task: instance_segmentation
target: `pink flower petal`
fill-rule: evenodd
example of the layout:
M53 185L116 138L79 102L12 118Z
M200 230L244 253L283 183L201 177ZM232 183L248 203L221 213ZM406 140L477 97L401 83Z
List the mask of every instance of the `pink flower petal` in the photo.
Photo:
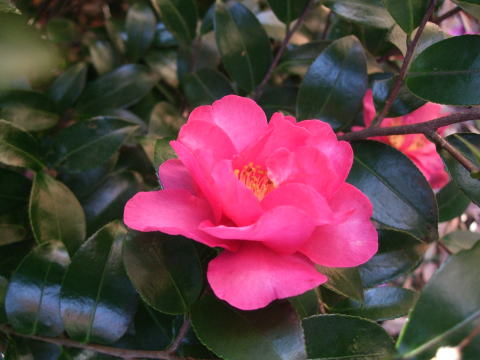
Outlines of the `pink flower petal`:
M164 190L148 192L139 192L127 202L124 211L124 223L129 227L136 230L146 232L159 231L173 235L182 235L191 238L209 246L213 247L217 246L233 250L237 247L234 243L220 240L208 235L198 229L199 224L203 221L212 219L211 209L205 200L192 195L184 190L172 189L170 190Z
M220 225L215 227L209 220L200 225L200 229L212 236L223 239L229 239L261 242L266 246L280 253L287 254L292 254L310 237L315 226L314 221L309 215L302 210L292 206L278 206L264 213L255 224L239 227Z
M194 122L199 120L212 122L222 129L229 137L239 152L252 142L257 141L267 128L267 120L264 112L253 100L235 95L228 95L213 103L211 107L204 106L191 114L188 120L189 123Z
M289 206L296 207L304 211L307 216L311 218L316 225L324 225L334 221L334 215L327 201L312 187L301 183L288 183L280 186L276 189L270 192L263 200L261 204L266 211L275 209L276 207L283 206Z
M259 201L251 190L238 180L234 173L231 161L225 160L217 163L212 172L212 178L215 184L218 200L221 205L223 214L239 226L249 225L257 221L263 211L262 210Z
M310 258L314 262L320 265L332 267L350 267L357 266L364 263L368 260L377 252L378 246L378 235L370 219L373 212L372 205L366 196L350 184L344 184L334 197L330 202L331 207L341 221L336 224L326 225L317 227L311 237L302 247L301 252Z
M189 173L187 168L183 164L180 160L176 159L169 159L160 165L158 175L163 189L181 189L185 190L194 195L198 193L194 182Z
M235 253L225 251L210 262L208 267L207 278L216 296L226 301L233 306L243 310L252 310L264 307L274 300L285 298L301 294L327 281L327 277L317 271L312 263L302 256L297 254L291 255L282 255L260 245L249 244L243 246Z

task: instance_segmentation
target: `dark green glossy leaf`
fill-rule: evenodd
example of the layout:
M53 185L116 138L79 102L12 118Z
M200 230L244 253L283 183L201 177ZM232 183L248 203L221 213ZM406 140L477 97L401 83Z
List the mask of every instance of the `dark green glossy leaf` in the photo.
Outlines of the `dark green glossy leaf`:
M56 242L49 242L36 247L23 261L11 277L5 300L5 308L9 323L20 333L31 335L39 334L47 336L58 336L64 329L60 315L60 285L66 269L70 261L68 254L63 244Z
M90 59L97 73L101 75L113 70L118 62L115 52L110 42L101 40L95 40L90 43L89 46Z
M85 215L79 202L73 193L62 183L54 179L44 172L38 172L35 176L31 192L29 208L29 215L33 233L38 243L57 241L63 242L72 256L85 239L86 231Z
M475 17L476 19L480 19L480 3L476 0L452 0L456 3L464 10L468 13Z
M0 217L0 246L8 245L19 242L24 240L27 234L27 230L25 224L7 222Z
M180 115L177 108L170 103L165 101L162 101L154 106L150 114L150 118L149 122L148 131L149 134L153 134L162 137L170 137L175 138L181 126L185 123L185 119Z
M440 190L436 195L439 211L439 222L449 221L450 220L461 215L466 209L470 203L470 199L458 188L454 181L450 181L447 185Z
M363 48L359 41L352 35L335 41L321 53L310 67L300 87L297 100L297 111L299 119L318 119L328 122L335 130L349 125L361 106L364 93L367 89L367 77L366 60Z
M282 58L277 70L287 69L290 71L302 74L303 75L307 69L303 70L305 67L309 67L318 56L327 46L331 44L331 41L327 40L319 40L317 41L312 41L302 45L287 50Z
M278 19L287 24L298 18L304 9L308 2L308 0L268 0L268 2Z
M174 337L174 325L175 317L169 316L156 311L145 304L141 303L137 312L134 320L135 336L134 341L136 349L149 350L161 350L166 348L170 344Z
M427 246L406 233L389 230L379 230L379 249L376 255L366 263L360 266L359 269L362 279L363 285L369 287L382 284L402 274L410 271L421 261L423 254Z
M174 86L178 86L177 67L177 52L172 49L153 49L148 52L145 58L145 60L149 67L164 81L168 84Z
M5 360L56 360L60 357L61 350L60 346L50 343L17 337L14 337L9 339L8 347L5 356Z
M379 360L387 359L388 355L392 355L394 349L392 340L386 332L378 325L371 321L355 317L344 315L335 315L319 315L304 319L302 324L304 329L308 358L317 360L346 359Z
M160 233L144 233L129 239L125 242L123 254L124 262L127 272L135 288L148 304L161 312L173 314L183 313L187 311L199 296L203 287L203 274L200 262L194 246L191 240L178 236L171 236Z
M7 321L7 316L5 310L5 298L8 285L8 281L5 277L1 276L0 277L0 324L6 323Z
M139 2L132 5L127 12L126 23L126 28L127 36L126 47L127 55L134 61L143 56L152 43L155 34L156 26L156 18L150 6L144 3Z
M267 115L267 117L271 117L275 112L281 111L288 114L295 116L296 108L296 101L298 93L298 87L292 86L285 86L283 87L267 87L260 98L259 98L258 102Z
M48 92L51 99L52 99L56 102L59 109L63 111L72 106L81 94L85 86L88 68L85 63L77 63L68 69L55 79Z
M480 239L480 234L476 232L458 230L453 232L449 233L442 238L442 241L449 250L453 253L457 253L462 250L467 250L472 248Z
M241 88L249 92L253 90L257 84L261 82L267 71L272 61L272 55L269 40L263 28L255 16L243 5L237 2L232 2L227 4L216 2L214 26L217 45L221 55L223 64L230 75L238 84Z
M76 123L60 132L54 141L54 147L55 151L53 160L56 165L60 165L68 171L80 171L96 167L101 165L109 159L121 146L129 134L136 130L138 127L127 121L113 117L98 117L90 120Z
M190 104L195 107L201 105L210 104L226 95L235 93L228 79L224 75L217 71L212 69L202 69L200 70L186 75L183 82L183 88L186 96Z
M303 318L318 314L320 306L319 303L319 299L317 295L316 290L314 289L297 296L289 298L290 302L300 317Z
M81 200L84 208L87 222L87 234L91 234L96 231L102 226L113 220L122 218L124 205L132 196L140 190L141 181L138 175L134 172L126 171L127 172L114 173L109 176L96 188L87 196Z
M349 315L357 316L377 321L381 321L400 317L406 315L413 306L417 298L417 294L413 291L407 289L388 286L383 286L366 290L364 294L364 302L362 303L354 300L348 299L335 307L334 312L337 312Z
M188 45L196 37L197 12L196 3L192 0L154 0L154 4L156 4L158 11L159 9L161 19L166 26L170 31L179 41Z
M414 60L410 67L406 81L407 87L416 95L424 99L437 103L455 105L480 105L480 95L477 90L480 83L480 60L477 49L480 48L480 35L466 35L454 37L437 42L426 49Z
M1 246L0 247L0 275L4 276L8 278L10 277L13 271L15 271L18 266L25 256L30 252L34 245L32 241L20 241Z
M443 32L439 25L435 24L431 22L427 22L425 27L415 48L413 58L414 59L425 50L425 49L434 44L449 37L449 35ZM411 38L415 35L417 30L412 33Z
M440 346L451 345L456 345L464 338L477 326L480 315L480 292L478 288L478 280L480 276L480 268L477 263L480 256L480 243L478 243L472 249L463 251L451 256L433 276L423 289L417 302L402 332L397 344L397 348L402 355L422 359L430 359L435 353L435 349ZM480 350L480 343L474 341L475 349Z
M99 114L105 110L128 107L136 103L147 94L148 94L154 85L155 81L154 77L148 68L142 65L134 64L128 64L120 67L109 73L102 75L94 81L88 84L78 101L76 108L81 113L93 115Z
M406 33L410 33L419 26L421 21L425 14L429 4L429 0L407 0L403 1L393 0L382 0L391 15Z
M294 309L286 302L277 302L264 309L253 311L240 311L217 299L211 295L207 295L194 305L192 312L192 321L194 329L200 340L209 348L220 357L233 360L249 360L257 358L261 354L262 360L302 360L306 358L300 321Z
M121 338L126 331L135 313L137 298L123 267L121 256L122 243L127 236L127 231L118 220L105 226L87 240L76 253L62 283L60 306L62 319L68 334L72 339L83 342L111 343Z
M328 282L323 285L333 291L343 296L354 299L360 302L364 301L363 300L363 289L362 282L358 268L332 268L317 266L317 269L328 277Z
M58 121L59 117L55 112L55 105L48 97L40 93L27 90L12 90L0 92L0 117L27 131L38 131L47 129L55 125Z
M27 203L29 191L31 186L31 181L21 174L7 169L0 168L0 214L2 214L13 210Z
M157 48L167 48L174 47L178 45L178 43L172 33L166 28L164 23L160 22L156 25L156 30L153 42L153 46Z
M389 146L379 142L366 140L352 143L355 159L348 181L368 196L374 207L373 219L389 227L405 231L424 241L434 241L438 236L437 226L438 220L438 211L434 193L425 178L418 169L404 154Z
M470 174L459 162L454 159L446 152L442 151L441 154L455 183L472 201L478 205L480 205L480 179L473 178ZM480 166L480 161L475 156L464 141L478 149L480 146L480 134L465 133L463 134L457 134L451 135L446 138L448 142L459 150L478 167Z
M384 6L381 0L327 0L326 5L330 7L334 13L347 20L367 26L385 29L390 29L395 23L389 13Z
M415 96L404 86L402 86L398 95L394 101L387 115L389 117L396 117L405 115L410 113L417 109L426 103L425 101ZM397 78L385 73L385 76L383 76L374 81L372 89L375 105L379 113L383 108L385 103Z

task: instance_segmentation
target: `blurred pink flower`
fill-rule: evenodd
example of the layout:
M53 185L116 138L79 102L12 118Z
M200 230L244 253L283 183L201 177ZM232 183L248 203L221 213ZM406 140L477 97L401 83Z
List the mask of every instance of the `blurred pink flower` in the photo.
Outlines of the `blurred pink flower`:
M407 135L397 135L376 137L372 138L390 145L398 149L411 159L423 174L434 189L440 189L448 183L449 178L442 160L437 152L434 144L427 140L425 136L421 134L411 134ZM403 125L423 122L437 118L446 115L442 110L442 106L434 103L428 103L409 114L394 118L385 118L382 122L381 126L386 127ZM373 99L372 91L368 90L363 99L364 114L364 123L368 128L376 115ZM353 132L364 128L357 126L352 128ZM444 130L440 128L440 133Z
M126 225L139 231L161 231L169 234L186 236L208 246L223 248L222 252L208 264L207 278L215 294L237 308L247 310L264 307L274 300L298 295L327 281L327 277L316 270L315 264L331 267L351 267L363 264L377 252L377 233L371 221L372 206L368 198L356 188L345 182L353 160L352 148L347 142L338 141L329 124L316 120L309 120L296 123L293 117L275 113L268 124L263 110L251 99L230 95L208 106L200 106L190 114L187 124L182 127L177 140L170 143L179 157L165 162L159 167L159 176L164 190L138 193L125 206L124 220Z

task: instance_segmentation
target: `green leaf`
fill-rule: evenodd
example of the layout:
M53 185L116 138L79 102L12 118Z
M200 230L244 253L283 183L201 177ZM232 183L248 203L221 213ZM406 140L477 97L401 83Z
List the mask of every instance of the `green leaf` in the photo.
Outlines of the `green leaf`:
M26 167L34 170L38 170L45 167L39 156L39 145L33 137L19 128L3 120L0 120L0 162L8 165L20 167Z
M286 24L288 24L300 16L300 15L304 9L308 2L308 0L267 0L270 6L277 17L279 19Z
M89 42L89 48L90 58L93 65L98 74L101 75L113 70L117 64L117 58L114 50L110 42L101 40L97 40Z
M452 158L450 154L442 150L440 153L446 164L450 174L456 184L472 201L478 205L480 205L480 179L473 178L470 174L459 162ZM465 143L465 139L469 143L478 148L480 145L480 134L464 133L462 134L456 134L448 136L446 139L449 143L458 149L458 150L478 167L480 167L480 162Z
M316 289L314 289L297 296L291 297L288 299L300 317L300 318L304 319L303 318L318 314L319 310L319 299L316 292Z
M2 217L0 220L0 246L8 245L19 242L24 240L27 234L26 226L22 224L17 223L13 223L6 221Z
M451 252L456 254L462 250L468 250L472 248L480 239L480 234L476 232L458 230L447 234L442 239L442 241L445 245Z
M59 299L61 282L70 261L68 254L63 244L56 242L50 242L38 246L28 254L11 277L5 300L5 308L9 323L20 333L31 335L57 336L62 333L64 328L60 316Z
M50 87L48 92L51 99L52 99L57 103L57 107L62 111L64 111L75 103L85 87L88 68L86 64L81 62L74 65L58 76Z
M126 331L135 314L137 299L135 291L131 285L123 267L121 255L122 243L127 236L127 231L118 220L105 226L87 240L76 253L66 274L62 285L60 305L62 319L68 334L72 339L82 342L111 343L121 338Z
M316 40L318 41L313 41L286 50L284 55L282 58L280 63L277 68L277 71L282 70L287 70L291 72L298 73L304 75L306 71L305 67L309 67L318 56L327 46L331 44L331 41L327 40Z
M161 164L167 160L174 158L176 158L176 154L174 150L172 148L169 143L169 139L161 138L163 139L157 139L154 146L154 150L153 163L155 170L156 168L157 170L160 165Z
M162 137L170 137L175 138L179 131L181 126L185 123L185 119L181 116L178 110L175 106L168 102L162 101L154 106L150 114L148 129L148 133L151 134Z
M335 307L334 312L337 312L349 315L357 316L377 321L382 321L397 318L406 315L413 306L417 298L417 294L413 291L407 289L388 286L383 286L366 290L364 294L364 301L363 303L350 299L344 301Z
M283 86L281 87L267 87L258 100L259 105L260 105L267 115L267 117L271 117L275 112L281 111L288 114L295 116L296 110L296 101L298 94L298 87L294 86Z
M141 181L139 177L135 172L128 171L118 173L114 173L109 176L88 195L82 199L82 204L84 208L87 224L87 234L91 234L96 231L102 226L113 220L122 218L124 205L132 196L140 190Z
M153 46L156 48L169 48L174 47L178 45L178 43L172 33L168 30L167 29L164 23L160 22L156 24L156 30L153 42Z
M449 221L450 220L461 215L466 209L470 203L470 199L457 187L454 181L450 181L447 185L440 190L436 195L439 211L439 222Z
M5 298L8 285L8 281L5 277L1 276L0 277L0 324L6 323L7 321L7 316L5 310Z
M177 51L170 49L153 49L148 52L145 58L145 61L148 65L158 76L161 79L171 86L177 87L179 82L177 75Z
M468 13L475 17L476 19L480 19L480 3L476 0L452 0L457 4L464 10Z
M55 344L17 337L12 337L9 339L7 351L5 354L5 360L55 360L59 358L61 351L60 346Z
M21 174L7 169L0 168L0 214L10 212L27 203L29 191L31 186L31 181Z
M354 36L347 36L332 43L321 53L310 67L300 87L297 100L297 111L299 119L318 119L328 122L335 130L347 126L352 122L362 103L363 96L367 88L367 74L365 53L359 41Z
M47 37L50 41L60 43L65 43L61 45L71 45L67 43L70 43L79 40L80 36L80 31L77 26L75 22L69 19L61 17L56 17L48 19L46 26Z
M222 58L222 62L229 74L238 84L243 89L250 92L261 82L270 66L272 59L270 43L265 31L255 16L243 5L237 2L233 2L225 4L221 2L217 2L215 8L215 16L214 23L216 42Z
M25 256L30 252L34 245L33 241L25 240L27 241L13 242L0 246L0 275L9 278L16 269Z
M153 0L160 14L161 19L170 32L182 43L189 45L196 36L197 12L196 3L192 0Z
M59 117L55 112L55 104L46 96L40 93L27 90L11 90L0 92L0 117L12 123L22 129L28 131L39 131L47 129L55 125L58 121Z
M129 107L137 102L150 92L155 83L154 77L148 68L142 65L134 64L128 64L120 67L111 72L105 74L88 84L78 101L76 108L79 112L86 114L95 115L99 114L103 111L112 109Z
M43 172L38 172L35 176L31 192L29 207L29 215L33 233L38 243L57 241L63 242L72 256L85 239L86 232L85 217L83 210L79 202L73 193L62 183L57 181L47 174Z
M414 59L420 54L427 48L432 45L449 37L449 35L443 32L439 25L435 24L431 22L427 22L418 42L415 48L413 58ZM411 39L415 36L417 29L411 35Z
M358 268L333 268L317 266L317 269L328 277L328 282L324 284L325 287L343 296L354 299L360 302L363 302L363 289L362 282Z
M217 299L211 295L207 295L194 305L192 312L192 323L195 331L200 340L210 349L219 356L225 359L236 360L246 360L257 359L261 353L262 360L300 360L306 358L301 325L297 315L288 302L277 302L264 309L253 311L240 311Z
M65 170L74 172L93 168L101 165L111 158L114 153L119 149L127 137L129 135L139 127L131 123L115 117L98 117L90 120L76 123L62 130L56 137L54 141L54 161L57 166L61 165Z
M186 96L190 104L194 107L207 104L210 104L226 95L235 93L228 79L221 73L215 70L205 68L186 75L183 82L183 88Z
M326 5L330 7L333 12L339 16L349 21L366 26L385 29L390 29L395 23L393 19L384 6L381 0L327 0Z
M418 27L427 10L429 4L429 0L407 0L403 1L393 0L382 0L385 6L391 15L406 33L411 33L414 29Z
M434 194L426 179L412 162L403 154L397 150L385 144L379 142L366 140L352 143L355 156L355 160L347 181L358 188L367 195L374 207L373 219L389 227L405 231L422 240L429 242L438 238L438 210Z
M480 59L476 50L480 47L480 35L465 35L452 37L438 42L425 49L411 64L406 81L407 87L416 95L431 102L453 105L480 105L480 95L477 90L480 83Z
M397 117L409 114L425 104L427 102L413 95L404 85L400 87L400 91L387 114L387 117ZM372 87L374 100L376 109L380 112L383 108L392 88L398 77L394 77L389 74L382 74L382 77L378 76L375 80Z
M379 249L376 255L366 263L360 266L359 269L364 287L370 287L382 284L393 279L398 276L414 269L420 263L427 246L406 233L389 230L379 230Z
M433 276L423 289L416 305L409 316L409 320L406 324L397 343L397 350L405 357L416 357L423 354L423 358L430 359L435 353L435 349L440 346L451 345L456 345L464 338L477 326L480 315L480 292L478 286L478 280L480 276L480 268L477 263L480 256L480 243L477 243L472 249L463 251L451 256ZM474 341L473 344L476 350L480 350L480 343Z
M153 41L156 29L156 18L150 6L144 3L135 3L128 9L126 20L126 29L127 35L126 48L127 54L131 59L135 61L142 57L151 45Z
M171 314L178 314L187 312L200 295L203 287L203 274L199 258L192 241L179 236L171 236L160 233L145 233L128 239L125 243L123 253L124 264L129 277L137 291L148 304L159 311Z
M333 315L319 315L304 319L302 323L305 335L305 341L307 349L308 359L322 360L345 359L380 360L387 359L392 354L394 349L392 340L388 334L378 325L371 321L355 317L344 315Z

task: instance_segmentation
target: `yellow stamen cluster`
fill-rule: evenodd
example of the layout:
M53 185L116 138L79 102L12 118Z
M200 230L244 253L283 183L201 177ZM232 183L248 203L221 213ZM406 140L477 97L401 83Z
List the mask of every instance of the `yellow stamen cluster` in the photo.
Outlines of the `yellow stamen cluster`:
M268 192L275 188L274 183L269 178L266 171L262 166L255 165L251 162L244 166L241 170L237 169L234 170L234 173L239 180L244 183L247 188L250 189L259 200L262 200Z

